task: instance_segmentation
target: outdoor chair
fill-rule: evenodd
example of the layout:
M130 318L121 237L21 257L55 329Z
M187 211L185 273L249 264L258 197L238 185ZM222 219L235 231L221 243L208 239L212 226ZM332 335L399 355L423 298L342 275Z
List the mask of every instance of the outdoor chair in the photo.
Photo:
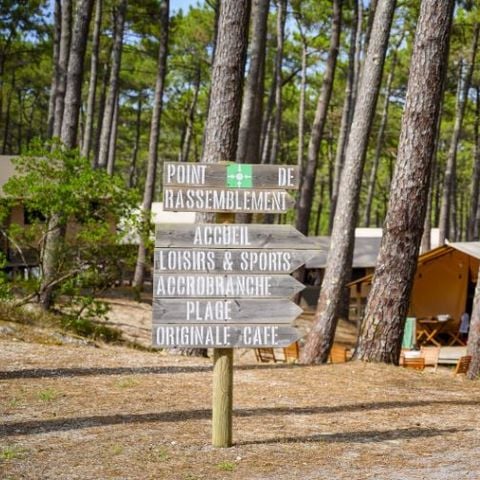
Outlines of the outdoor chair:
M329 356L329 359L331 363L345 363L347 360L347 354L348 350L346 347L336 344L334 344L331 349Z
M424 366L434 367L434 371L436 371L438 366L438 362L440 353L440 347L434 346L421 346L420 351L420 357L424 359Z
M273 348L257 348L259 349L255 349L255 352L256 360L260 362L265 363L272 361L276 364L277 360L275 356L275 353Z
M424 370L425 366L425 359L422 357L404 357L403 362L403 367L405 368L409 368L417 370Z
M465 356L461 356L457 363L454 371L454 375L461 374L466 374L468 371L472 359L473 358L469 355Z
M285 362L289 363L290 362L295 362L299 360L299 345L297 341L282 349L283 350Z

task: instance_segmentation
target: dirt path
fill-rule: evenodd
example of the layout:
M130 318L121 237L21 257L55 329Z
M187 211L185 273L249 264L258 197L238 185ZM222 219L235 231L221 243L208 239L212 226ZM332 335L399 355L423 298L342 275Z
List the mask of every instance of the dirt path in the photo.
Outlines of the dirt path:
M352 363L311 367L276 365L251 365L245 356L236 359L234 411L234 447L226 450L212 449L210 445L211 361L207 360L172 357L124 348L63 345L43 345L3 339L0 343L0 479L171 479L175 480L256 479L290 480L295 479L453 479L479 479L480 437L480 383L452 377L450 371L418 372L392 367Z

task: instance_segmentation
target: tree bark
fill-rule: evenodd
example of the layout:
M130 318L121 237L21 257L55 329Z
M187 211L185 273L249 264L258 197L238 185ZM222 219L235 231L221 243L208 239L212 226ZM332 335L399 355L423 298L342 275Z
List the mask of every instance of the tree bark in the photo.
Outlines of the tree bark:
M478 378L480 374L480 267L477 276L477 282L475 290L473 305L467 344L467 354L472 356L472 358L469 369L466 377L472 380Z
M57 89L60 74L59 65L60 46L62 27L61 4L61 0L55 0L54 19L53 46L53 69L48 108L47 127L47 137L51 138L53 134L54 124L54 118L56 101Z
M193 98L189 107L188 115L187 115L185 131L182 142L179 161L184 162L188 162L193 134L194 122L201 82L201 70L199 65L197 69L195 80Z
M77 146L78 122L81 100L81 90L83 75L83 69L88 31L93 5L93 0L78 0L75 24L68 59L67 82L63 110L60 140L66 148L71 149ZM58 257L64 232L64 216L59 212L52 215L48 224L48 229L42 254L42 276L40 288L40 304L45 310L51 307L53 296L53 283L56 277L58 266Z
M480 183L480 136L479 132L480 120L480 87L477 85L475 89L476 93L476 103L474 129L474 140L475 144L474 151L474 160L472 176L470 187L470 198L471 200L468 221L468 227L467 240L470 241L478 240L478 225L476 221L476 215L479 205Z
M474 67L479 33L479 24L477 23L475 27L470 58L465 75L462 83L462 68L460 68L458 83L458 91L456 107L455 121L450 144L445 172L441 202L439 225L439 239L440 245L444 245L449 229L449 217L452 207L451 201L454 188L457 153L465 110Z
M61 133L67 82L67 73L69 61L70 48L72 28L72 0L62 0L61 11L61 32L59 52L58 63L58 79L56 83L55 104L55 109L53 123L53 136L60 137Z
M98 167L103 168L107 168L108 158L108 152L113 122L115 103L118 94L119 86L119 76L123 46L123 35L127 4L127 0L119 0L114 19L115 29L114 41L112 50L109 86L102 123L101 130L98 159Z
M388 116L391 92L394 74L397 62L397 51L403 39L403 34L393 53L391 66L387 78L384 103L381 116L381 120L377 137L371 172L370 173L365 210L364 223L365 227L370 227L371 217L371 209L374 196L377 173L384 142L386 128L388 120Z
M300 191L298 200L297 211L296 228L304 234L308 234L309 224L314 194L314 190L319 153L329 107L332 91L338 53L340 42L341 18L341 12L342 4L341 0L334 0L333 5L333 16L329 50L326 68L316 109L314 122L312 126L310 139L308 147L306 166Z
M264 78L266 45L267 23L269 6L270 0L254 0L252 10L252 36L249 53L250 67L247 75L240 122L236 158L236 163L260 163L260 141L263 112Z
M408 311L411 290L413 283L426 209L429 179L442 95L442 82L448 48L454 1L450 0L442 2L422 2L415 38L410 70L405 109L403 116L396 164L379 256L355 354L355 358L364 360L398 364L406 315Z
M302 353L301 361L305 363L322 363L327 361L329 352L332 345L344 288L351 272L356 221L363 169L367 146L380 86L392 19L395 8L395 0L382 0L377 7L373 27L360 85L345 158L345 165L342 173L336 214L332 230L331 243L327 264L313 325Z
M154 99L154 106L150 128L149 151L147 170L147 175L144 190L142 212L144 231L140 236L136 265L133 282L133 285L139 288L143 286L147 256L146 240L145 236L149 231L151 211L155 190L157 167L158 169L158 147L160 132L160 124L163 107L163 96L167 67L169 27L169 0L162 0L160 4L160 23L161 31L159 41L157 72Z
M116 156L116 149L118 128L119 118L119 97L117 91L117 96L115 100L114 107L112 122L111 131L109 142L108 157L107 168L107 172L111 177L114 172Z
M86 118L85 119L85 129L82 147L82 155L89 158L91 149L92 139L93 122L95 106L98 71L101 26L102 16L102 4L103 0L96 0L96 5L93 36L92 43L92 49L90 69L90 75L88 92Z
M358 0L353 0L352 23L349 51L349 57L346 87L339 134L338 137L333 176L332 193L330 200L329 233L331 233L336 208L340 178L344 163L345 152L352 119L354 106L353 102L354 98L355 73L356 63L356 43L358 24Z
M275 73L276 79L275 83L276 87L275 92L275 109L272 128L272 140L270 154L267 163L274 164L278 162L278 156L280 148L280 142L282 115L282 98L283 76L282 71L286 14L287 0L277 0L277 46L275 62Z
M140 144L141 125L142 103L142 97L143 93L141 90L138 94L137 107L135 129L135 135L134 146L132 152L132 157L129 172L129 180L128 182L129 188L134 188L137 183L137 164L138 152Z

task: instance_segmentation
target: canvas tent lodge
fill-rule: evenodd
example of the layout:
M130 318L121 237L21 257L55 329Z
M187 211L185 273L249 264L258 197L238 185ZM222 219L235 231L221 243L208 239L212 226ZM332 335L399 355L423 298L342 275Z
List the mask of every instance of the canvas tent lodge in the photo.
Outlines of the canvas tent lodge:
M410 301L408 316L416 318L420 322L424 319L433 319L444 316L450 318L437 339L443 345L458 345L464 343L459 341L458 331L463 313L471 315L474 295L480 261L480 242L461 242L448 244L436 248L419 256ZM351 303L359 306L359 315L363 315L363 309L372 283L373 275L371 274L349 283Z

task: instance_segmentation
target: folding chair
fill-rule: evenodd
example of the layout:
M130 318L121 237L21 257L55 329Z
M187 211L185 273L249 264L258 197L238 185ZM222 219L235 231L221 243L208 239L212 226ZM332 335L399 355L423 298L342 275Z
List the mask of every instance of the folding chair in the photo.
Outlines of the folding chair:
M424 370L425 366L425 359L422 357L404 357L403 363L403 367L405 368L409 368L417 370Z
M434 346L421 346L420 351L420 355L424 360L424 366L430 366L434 367L434 371L437 370L440 351L440 347Z
M329 356L329 359L331 363L345 363L347 360L347 353L348 349L345 347L338 345L334 344L331 349Z
M460 358L457 363L454 371L454 375L461 374L466 374L468 371L472 358L472 356L468 355L466 356L460 357Z
M255 349L255 352L256 360L263 363L273 361L275 364L277 360L275 356L274 349L272 348L257 348L259 349Z
M284 358L285 362L294 362L298 360L299 358L299 345L297 341L288 346L283 348Z

